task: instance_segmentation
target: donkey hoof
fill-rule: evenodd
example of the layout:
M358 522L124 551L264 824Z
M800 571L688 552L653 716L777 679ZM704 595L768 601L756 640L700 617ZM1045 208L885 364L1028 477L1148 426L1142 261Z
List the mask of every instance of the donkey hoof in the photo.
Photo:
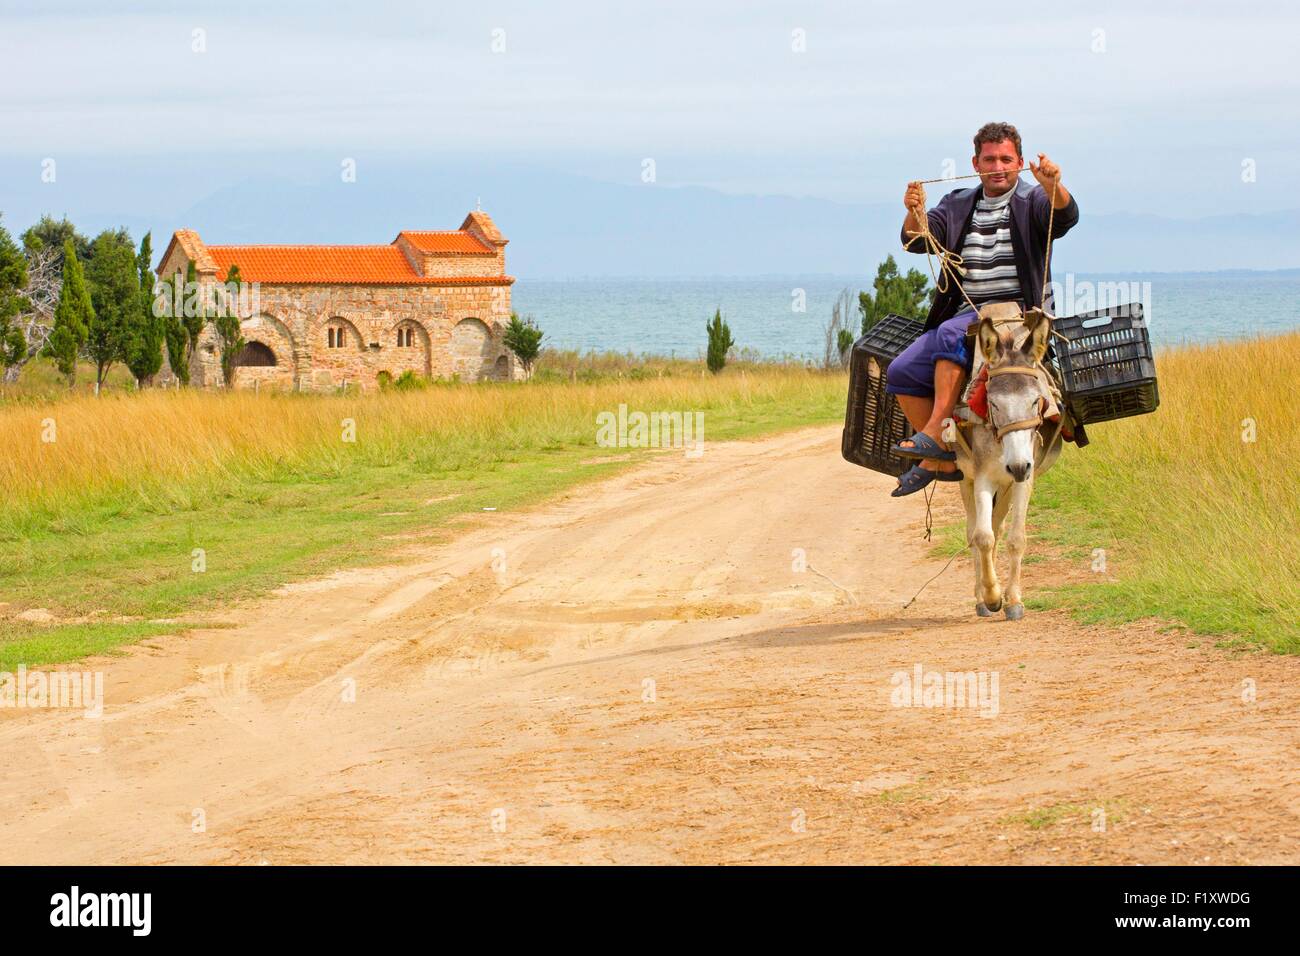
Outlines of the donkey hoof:
M976 612L979 617L990 617L994 615L994 612L987 607L983 602L977 602L976 607Z
M1002 610L1003 606L1003 601L1000 597L996 603L985 603L981 605L986 608L990 615Z
M1005 606L1005 620L1014 621L1022 619L1024 615L1024 604L1016 604Z

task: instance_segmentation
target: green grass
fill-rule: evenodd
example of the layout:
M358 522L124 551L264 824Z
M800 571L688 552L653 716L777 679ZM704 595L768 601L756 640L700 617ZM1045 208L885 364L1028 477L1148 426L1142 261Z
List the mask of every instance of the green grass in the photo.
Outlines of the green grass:
M1067 608L1082 622L1118 624L1152 618L1173 623L1198 634L1219 636L1218 646L1300 653L1300 434L1295 387L1300 378L1300 332L1265 338L1172 349L1156 355L1161 406L1151 414L1088 426L1091 443L1083 449L1068 444L1056 466L1036 482L1029 516L1029 555L1046 552L1055 566L1072 565L1085 579L1031 588L1025 604L1031 609ZM944 528L939 542L960 545L964 528ZM1105 571L1093 571L1093 555L1104 551Z
M1174 621L1196 634L1227 637L1216 646L1235 647L1250 645L1269 648L1280 653L1300 653L1300 621L1286 616L1285 606L1294 601L1294 586L1277 601L1258 601L1249 582L1234 574L1221 575L1219 571L1235 567L1232 560L1216 565L1212 548L1190 536L1183 539L1135 527L1120 505L1082 491L1089 477L1086 469L1064 462L1036 484L1031 509L1031 537L1055 550L1059 557L1096 576L1096 580L1042 587L1026 604L1032 609L1066 608L1082 623L1115 625L1146 619ZM1205 550L1204 569L1188 568L1185 563L1165 561L1166 549ZM1105 572L1092 571L1096 549L1104 550ZM1087 456L1092 446L1081 450L1068 449L1066 455ZM1236 546L1249 547L1247 533Z
M1031 808L1024 813L1009 815L998 822L1003 825L1018 825L1025 826L1032 830L1040 830L1055 826L1067 820L1074 823L1091 826L1095 810L1100 809L1104 811L1106 826L1123 822L1127 811L1125 802L1100 800L1086 805L1063 803Z
M71 660L186 627L219 623L223 609L290 581L321 574L339 567L394 560L416 534L425 542L453 534L467 516L489 507L505 513L524 509L575 485L628 467L655 452L595 447L590 425L573 429L566 418L528 445L485 448L470 440L346 461L310 456L285 467L226 471L218 484L201 475L170 485L168 495L144 494L121 488L70 498L68 507L55 513L38 510L8 524L0 554L0 598L16 608L47 607L61 620L82 619L50 626L0 617L0 670ZM843 413L844 377L827 375L810 388L734 402L708 402L708 442L754 436L804 425L838 420ZM204 571L193 571L194 550L203 549ZM542 393L520 388L514 393L537 399Z
M1238 580L1215 581L1211 575L1174 577L1161 571L1160 548L1181 546L1168 538L1142 536L1118 520L1117 505L1083 490L1090 477L1069 459L1090 454L1091 446L1081 450L1069 445L1057 465L1035 484L1030 510L1025 565L1070 563L1092 574L1094 549L1104 549L1106 573L1096 573L1096 580L1025 588L1025 605L1028 610L1066 609L1080 623L1116 625L1152 618L1172 621L1194 633L1225 638L1214 646L1244 649L1265 647L1280 653L1300 653L1300 622L1289 620L1273 605L1252 602ZM955 551L965 551L965 519L934 527L930 556L946 560ZM1000 567L1005 569L1004 549L999 550Z

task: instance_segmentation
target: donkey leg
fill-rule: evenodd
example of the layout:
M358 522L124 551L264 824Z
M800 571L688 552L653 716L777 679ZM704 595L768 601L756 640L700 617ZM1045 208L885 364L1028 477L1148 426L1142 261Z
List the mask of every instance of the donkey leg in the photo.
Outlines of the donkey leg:
M1021 592L1021 569L1026 540L1025 528L1028 504L1032 493L1033 474L1023 482L1014 483L1009 493L1012 498L1009 513L1010 521L1006 539L1010 566L1006 594L1006 617L1010 620L1018 620L1023 616L1024 610Z
M1007 488L998 488L995 495L993 511L993 528L996 542L1000 544L1004 537L1004 528L1006 516L1013 502L1013 497Z
M981 597L980 563L974 537L976 508L974 497L972 480L968 477L959 482L959 488L963 502L966 519L966 543L971 552L974 572L974 594L976 602L976 609L980 616L990 616L991 612L982 604Z
M994 486L980 474L974 478L973 496L975 503L975 515L973 537L973 556L978 569L977 578L979 585L978 599L991 611L998 611L1002 605L1002 594L995 566L996 537L993 530Z

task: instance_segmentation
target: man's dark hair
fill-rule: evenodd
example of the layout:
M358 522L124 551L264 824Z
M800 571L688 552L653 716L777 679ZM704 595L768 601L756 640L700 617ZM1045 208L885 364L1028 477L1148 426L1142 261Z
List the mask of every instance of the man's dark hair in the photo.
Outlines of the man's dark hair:
M1016 128L1012 124L1001 122L990 122L981 127L974 137L974 149L976 157L980 153L982 144L989 143L997 143L1008 140L1014 144L1018 158L1022 156L1022 144L1021 137Z

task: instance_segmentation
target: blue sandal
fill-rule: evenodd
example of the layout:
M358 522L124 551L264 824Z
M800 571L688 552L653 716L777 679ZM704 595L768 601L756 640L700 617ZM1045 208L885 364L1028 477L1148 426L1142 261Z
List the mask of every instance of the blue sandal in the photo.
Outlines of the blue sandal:
M897 456L905 458L928 459L944 461L956 461L956 453L946 449L929 436L923 432L918 432L904 440L913 442L912 447L905 447L900 444L892 445L890 449L891 453Z
M920 491L935 481L946 482L953 482L962 480L964 476L960 469L955 469L951 472L931 471L918 463L900 476L898 488L891 492L891 497L903 497Z

